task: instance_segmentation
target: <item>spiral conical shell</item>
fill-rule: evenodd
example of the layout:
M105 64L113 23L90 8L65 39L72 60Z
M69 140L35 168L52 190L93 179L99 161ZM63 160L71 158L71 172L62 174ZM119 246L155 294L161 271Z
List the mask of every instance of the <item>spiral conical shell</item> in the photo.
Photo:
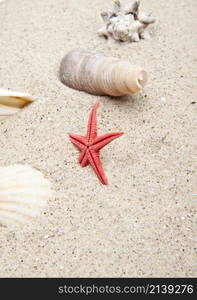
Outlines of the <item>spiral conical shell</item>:
M12 166L4 167L0 167L0 224L7 225L14 225L28 222L33 217L38 216L40 212L46 204L51 194L51 190L49 180L45 179L42 173L28 165L14 165Z
M133 66L129 61L123 60L119 60L115 58L111 57L107 57L102 54L93 54L89 52L77 50L73 50L66 55L63 59L61 63L60 70L60 80L66 85L72 88L88 92L92 94L99 95L103 95L120 96L134 93L138 92L143 88L147 81L147 73L142 68Z

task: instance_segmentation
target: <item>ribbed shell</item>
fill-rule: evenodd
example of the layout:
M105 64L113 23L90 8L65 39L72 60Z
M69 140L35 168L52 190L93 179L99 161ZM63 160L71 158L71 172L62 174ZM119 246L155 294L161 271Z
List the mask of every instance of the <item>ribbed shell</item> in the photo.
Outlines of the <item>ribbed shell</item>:
M0 167L0 223L6 225L10 225L19 223L23 223L29 221L33 217L38 216L41 210L46 204L51 194L50 185L49 181L45 179L41 172L38 171L27 165L15 165L11 166L5 167Z
M72 88L88 92L92 94L99 95L103 95L120 96L135 93L140 91L144 86L147 80L147 73L142 68L133 66L129 61L121 60L111 57L107 57L102 54L93 54L87 51L73 50L66 55L63 59L61 63L60 70L60 80L66 85Z

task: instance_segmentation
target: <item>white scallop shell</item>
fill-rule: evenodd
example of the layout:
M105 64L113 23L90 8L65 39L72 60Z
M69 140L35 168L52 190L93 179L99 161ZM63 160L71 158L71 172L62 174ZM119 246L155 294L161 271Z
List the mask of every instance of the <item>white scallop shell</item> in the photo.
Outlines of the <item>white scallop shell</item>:
M0 90L0 116L8 116L14 114L18 112L24 107L34 101L36 100L29 95L25 93L17 92L1 89Z
M49 198L51 194L50 184L48 180L44 178L43 174L37 170L28 165L14 165L12 166L4 167L0 167L0 223L4 225L14 225L30 221L32 217L38 216L41 211L46 205Z

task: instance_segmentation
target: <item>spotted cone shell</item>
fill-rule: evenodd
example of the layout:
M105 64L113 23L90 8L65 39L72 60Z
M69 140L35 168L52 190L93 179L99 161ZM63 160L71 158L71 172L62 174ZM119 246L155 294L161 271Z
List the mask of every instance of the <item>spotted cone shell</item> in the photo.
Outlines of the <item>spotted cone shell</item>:
M60 70L60 80L66 85L72 88L79 90L85 91L92 94L97 95L101 95L120 96L139 92L143 88L147 81L147 72L141 68L133 66L129 61L124 60L120 60L113 57L107 57L100 53L96 54L91 53L86 51L74 50L66 55L63 59L61 63Z

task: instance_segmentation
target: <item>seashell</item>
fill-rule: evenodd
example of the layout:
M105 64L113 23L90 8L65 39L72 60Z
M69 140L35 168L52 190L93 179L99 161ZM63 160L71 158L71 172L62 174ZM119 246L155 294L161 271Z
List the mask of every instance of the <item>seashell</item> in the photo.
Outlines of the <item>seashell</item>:
M149 39L151 38L150 34L148 30L148 26L156 21L156 19L150 15L148 15L143 12L139 11L140 0L136 1L130 1L129 5L123 6L119 0L114 0L114 8L112 12L101 12L101 16L105 24L98 32L98 36L103 36L106 38L111 37L116 40L123 42L137 42L141 39Z
M46 204L51 194L50 185L49 181L45 179L41 172L34 169L28 165L15 165L11 166L5 167L0 167L0 223L4 225L14 225L27 222L33 217L38 216L41 210Z
M8 116L14 114L18 112L24 107L34 101L36 100L31 97L31 96L25 93L9 91L9 90L0 89L0 116Z
M74 50L66 55L63 59L61 63L60 70L60 80L66 85L72 88L88 92L95 95L101 95L120 96L133 93L139 92L143 88L147 81L147 75L146 71L139 67L133 66L130 62L125 60L121 60L111 57L107 57L100 53L96 54L91 53L86 51Z

